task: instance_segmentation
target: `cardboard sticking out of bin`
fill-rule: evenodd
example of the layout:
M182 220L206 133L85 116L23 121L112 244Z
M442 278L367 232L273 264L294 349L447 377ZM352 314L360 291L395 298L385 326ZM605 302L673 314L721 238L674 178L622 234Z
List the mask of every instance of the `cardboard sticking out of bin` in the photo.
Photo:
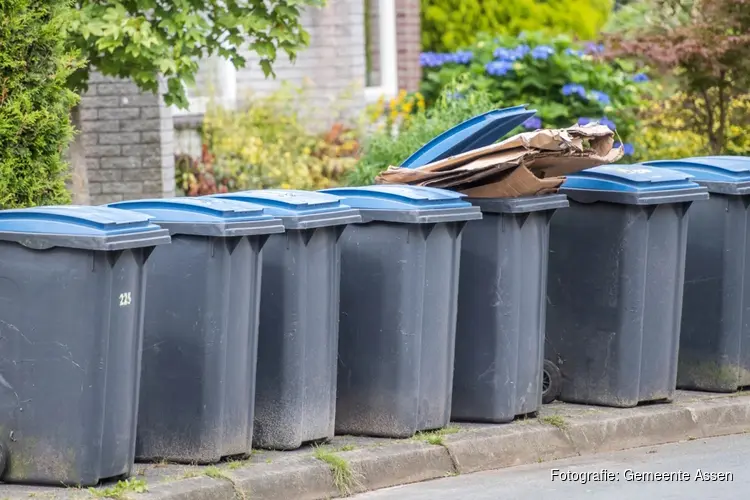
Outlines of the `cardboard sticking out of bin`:
M391 167L376 178L377 184L405 184L434 187L454 190L476 198L499 197L515 197L555 193L564 181L565 175L619 160L623 154L622 147L614 147L614 133L607 126L594 123L583 126L578 125L564 129L545 129L518 134L501 142L473 150L416 168Z

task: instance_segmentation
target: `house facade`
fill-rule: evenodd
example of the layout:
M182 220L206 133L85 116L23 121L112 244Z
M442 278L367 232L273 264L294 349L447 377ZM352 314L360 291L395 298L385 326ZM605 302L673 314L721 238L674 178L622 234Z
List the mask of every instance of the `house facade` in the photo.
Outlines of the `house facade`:
M275 65L276 79L266 79L259 67L257 58L248 53L248 67L237 70L229 63L220 59L203 60L195 87L188 89L190 109L180 110L166 107L159 96L141 92L130 82L94 74L80 104L82 141L86 164L88 195L91 204L102 204L120 200L175 195L174 153L195 154L200 151L199 127L210 96L228 108L238 106L250 95L272 92L284 82L306 86L308 98L315 100L316 108L325 109L328 103L336 102L337 109L345 109L350 116L356 116L371 102L396 95L400 89L417 90L421 76L419 63L420 41L420 0L328 0L325 8L304 10L301 21L310 34L310 46L299 54L294 64L281 55ZM325 126L328 117L320 116L310 122Z

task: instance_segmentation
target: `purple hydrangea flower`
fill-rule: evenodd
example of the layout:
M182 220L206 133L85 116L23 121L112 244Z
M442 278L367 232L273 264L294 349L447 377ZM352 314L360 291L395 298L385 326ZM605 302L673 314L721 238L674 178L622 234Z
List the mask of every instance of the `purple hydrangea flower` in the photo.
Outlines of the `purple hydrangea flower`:
M541 128L542 124L542 122L540 118L532 116L523 122L522 125L525 129L530 130L535 130Z
M591 43L591 42L586 44L585 48L585 52L588 54L600 54L604 52L605 48L603 44L599 44Z
M644 73L641 73L634 75L632 79L634 82L639 83L647 82L649 81L649 77L645 74Z
M445 62L443 55L438 53L430 52L424 52L420 54L420 66L430 68L438 67L442 66Z
M541 45L534 48L531 52L531 54L534 59L538 59L545 60L555 53L555 51L552 47Z
M582 117L578 119L578 125L583 126L595 121L594 119L586 117Z
M574 56L581 57L585 55L584 51L571 48L569 48L565 50L565 54Z
M584 87L580 84L576 84L570 83L572 84L567 84L562 87L562 94L566 96L574 95L578 95L581 97L586 97L586 91Z
M594 90L590 92L591 96L597 101L605 106L610 104L611 100L609 96L608 95L604 93L599 91Z
M629 156L634 154L634 145L630 143L625 143L623 146L623 150L624 154Z
M509 61L495 61L488 63L485 67L487 73L492 76L503 76L513 69L513 63Z

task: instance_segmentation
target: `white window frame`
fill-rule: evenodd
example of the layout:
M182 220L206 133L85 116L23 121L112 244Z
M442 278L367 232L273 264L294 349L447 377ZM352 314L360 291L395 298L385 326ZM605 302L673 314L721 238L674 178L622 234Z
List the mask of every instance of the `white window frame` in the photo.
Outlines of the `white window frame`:
M219 68L218 83L221 90L221 97L217 102L225 108L232 109L235 107L237 99L237 72L233 63L227 59L221 58L219 61ZM208 104L212 100L208 97L192 97L188 96L189 107L185 110L172 105L172 112L173 116L188 116L201 115L205 114Z
M369 86L365 88L365 97L368 103L375 102L382 97L393 98L398 94L398 80L397 23L395 0L378 0L379 42L380 86Z

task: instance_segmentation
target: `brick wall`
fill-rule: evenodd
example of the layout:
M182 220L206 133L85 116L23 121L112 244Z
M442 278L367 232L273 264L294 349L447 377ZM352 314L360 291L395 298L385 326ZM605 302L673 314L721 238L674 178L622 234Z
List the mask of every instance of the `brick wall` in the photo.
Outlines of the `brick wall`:
M329 0L325 8L305 9L301 17L301 22L310 34L310 46L299 53L295 63L289 62L285 55L280 54L275 67L276 79L265 78L257 63L257 57L249 54L247 67L237 71L237 90L240 101L250 91L262 94L278 88L283 80L297 85L307 82L310 86L308 94L309 102L321 111L316 117L333 119L332 115L338 113L345 118L355 118L365 107L364 93L365 71L364 26L364 0Z
M104 77L98 74L92 74L88 90L82 98L80 108L82 144L86 161L90 204L100 204L128 199L169 196L174 196L174 165L173 146L174 128L170 110L158 95L140 92L134 83L120 79Z
M397 24L398 78L399 89L404 89L411 92L418 90L421 79L421 68L419 64L419 55L421 50L420 17L420 0L395 0Z

